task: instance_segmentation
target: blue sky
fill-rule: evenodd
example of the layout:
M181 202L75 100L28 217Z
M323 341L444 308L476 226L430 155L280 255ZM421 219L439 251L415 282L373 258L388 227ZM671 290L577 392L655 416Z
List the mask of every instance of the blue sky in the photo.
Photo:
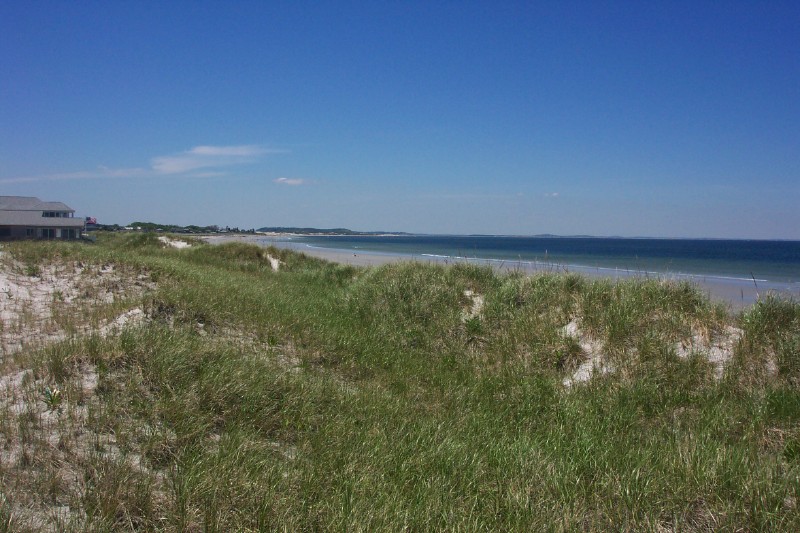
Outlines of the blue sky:
M679 237L800 238L800 2L308 2L66 2L8 1L0 3L0 193L63 201L100 222L125 224L137 220L200 225L341 227L433 233L566 234Z

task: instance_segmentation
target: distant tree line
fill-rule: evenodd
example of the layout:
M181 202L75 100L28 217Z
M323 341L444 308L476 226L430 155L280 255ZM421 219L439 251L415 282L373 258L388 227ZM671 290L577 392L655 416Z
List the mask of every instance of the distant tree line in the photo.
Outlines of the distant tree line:
M117 224L94 224L86 229L104 231L134 231L197 234L222 233L253 234L257 232L272 233L288 233L302 235L409 235L408 233L398 232L386 232L380 231L366 232L356 231L344 228L325 229L306 227L264 227L257 229L244 229L237 227L210 225L206 226L190 225L161 224L152 222L135 221L126 226L121 226Z
M124 227L117 224L103 225L105 224L97 224L95 229L103 231L120 231L133 229L137 231L152 232L182 233L188 234L227 233L254 234L256 229L242 229L235 227L212 225L205 226L191 225L184 226L171 224L162 224L150 222L135 221Z

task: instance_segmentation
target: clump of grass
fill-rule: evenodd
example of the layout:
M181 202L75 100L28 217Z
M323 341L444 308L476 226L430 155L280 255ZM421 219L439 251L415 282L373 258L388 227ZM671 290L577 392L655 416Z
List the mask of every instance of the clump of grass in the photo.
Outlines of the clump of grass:
M351 308L370 333L390 343L397 343L404 347L417 348L430 348L443 342L445 337L459 324L460 310L459 304L463 291L446 278L447 270L443 267L432 267L418 263L406 263L397 265L386 265L362 274L347 295Z
M11 506L4 494L0 495L0 532L5 533L10 533L14 531L14 518Z
M153 482L147 475L120 460L115 461L100 457L91 463L85 474L86 478L85 489L81 503L88 517L87 525L93 529L124 530L146 530L158 525L158 518L154 511L153 494L151 490Z
M28 264L25 268L25 275L29 276L30 277L39 277L41 274L41 270L39 266L35 264Z
M762 382L771 379L777 379L789 386L796 388L800 387L800 302L777 297L771 295L760 300L744 313L741 318L741 324L745 334L736 361L740 379Z
M133 233L112 235L100 233L97 243L103 245L106 249L113 250L135 250L141 252L146 250L153 251L161 248L162 244L158 239L159 235L151 232L137 232Z
M53 387L47 386L43 393L44 397L43 399L49 410L55 410L60 409L63 398L61 390L57 387Z

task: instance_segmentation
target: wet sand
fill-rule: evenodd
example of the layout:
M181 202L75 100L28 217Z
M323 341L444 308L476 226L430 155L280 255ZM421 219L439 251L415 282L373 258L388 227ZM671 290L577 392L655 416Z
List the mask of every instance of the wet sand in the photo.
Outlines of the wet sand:
M207 242L218 243L235 241L295 250L311 256L339 263L365 267L377 266L405 261L414 261L435 264L453 264L459 262L466 262L489 265L499 272L523 272L529 274L544 272L572 272L593 277L616 279L623 279L635 277L647 277L680 281L687 280L695 284L712 299L728 304L733 311L738 311L748 307L769 293L800 299L800 287L790 287L784 283L762 282L704 276L700 275L694 276L665 274L660 276L621 269L617 270L545 263L502 261L462 258L445 258L408 254L393 254L360 250L356 252L352 251L312 247L288 239L284 236L274 236L215 236L206 238Z

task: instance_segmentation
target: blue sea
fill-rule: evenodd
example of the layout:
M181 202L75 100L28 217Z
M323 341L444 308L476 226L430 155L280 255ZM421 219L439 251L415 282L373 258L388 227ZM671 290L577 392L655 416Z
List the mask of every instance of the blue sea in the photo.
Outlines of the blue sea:
M800 241L619 238L482 236L404 235L400 236L315 236L291 238L298 246L393 254L444 259L464 258L492 263L503 263L511 267L516 263L549 265L580 270L617 271L645 274L727 279L754 282L773 282L795 287L800 283Z

